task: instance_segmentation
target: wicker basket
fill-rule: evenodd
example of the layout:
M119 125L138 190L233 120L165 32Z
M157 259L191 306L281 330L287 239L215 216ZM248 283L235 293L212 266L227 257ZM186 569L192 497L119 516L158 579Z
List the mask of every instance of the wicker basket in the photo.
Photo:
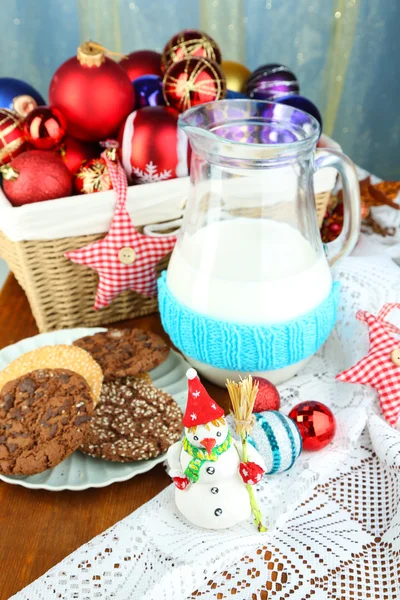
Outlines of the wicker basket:
M316 207L318 222L319 227L321 228L324 218L326 211L327 211L331 196L331 191L326 191L315 195Z
M81 198L75 197L44 202L15 209L11 207L0 188L0 257L6 261L26 294L40 332L79 326L96 326L145 315L157 311L157 299L146 298L132 291L123 292L107 307L95 312L93 308L98 282L98 274L91 269L74 263L64 257L65 252L77 249L103 238L113 213L115 202L113 191L87 195L83 205ZM187 177L128 188L128 207L133 221L137 227L158 223L170 222L180 217L183 209L187 187ZM317 173L314 181L318 222L321 226L337 176L334 169L324 169ZM341 150L337 143L321 135L320 146ZM61 215L68 214L68 232L65 231ZM166 268L170 257L166 257L158 266L159 271ZM83 207L87 207L86 215L80 213ZM46 239L51 230L54 239Z
M0 255L6 262L26 294L38 327L41 332L79 326L95 326L149 314L157 310L157 300L153 298L146 298L132 291L123 292L107 307L99 311L93 309L98 280L97 273L87 267L74 264L63 256L65 252L82 247L102 238L106 234L64 238L53 240L11 242L0 230ZM168 257L159 264L160 271L167 266Z
M157 300L146 298L132 291L123 292L107 307L98 311L93 310L98 280L98 274L91 269L74 263L64 257L64 253L87 245L104 237L105 234L99 234L50 240L19 241L13 242L0 230L0 255L8 264L26 294L38 327L41 332L79 326L96 326L145 315L157 311ZM321 223L329 201L330 191L321 193L316 196L316 204L319 222ZM159 263L159 271L167 267L169 256Z

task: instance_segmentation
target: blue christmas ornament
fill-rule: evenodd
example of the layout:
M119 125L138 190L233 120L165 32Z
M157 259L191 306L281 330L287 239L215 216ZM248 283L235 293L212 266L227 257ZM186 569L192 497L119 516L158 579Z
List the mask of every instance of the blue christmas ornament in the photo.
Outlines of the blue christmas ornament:
M226 99L243 99L247 98L246 94L228 89L226 95Z
M303 111L311 115L319 122L322 133L322 118L320 112L313 102L303 96L292 94L294 95L289 95L279 98L274 99L274 102L281 104L288 105L292 107Z
M279 473L290 469L300 454L302 449L302 441L299 430L293 420L292 420L278 411L268 411L254 414L256 420L251 435L251 441L263 458L266 464L266 474L270 474Z
M42 96L30 85L24 81L8 77L2 77L0 80L0 108L6 108L15 111L19 116L25 118L35 107L46 104L46 103Z
M145 75L135 79L133 82L133 86L135 91L135 110L149 106L156 106L165 105L165 102L162 91L162 78L156 75Z

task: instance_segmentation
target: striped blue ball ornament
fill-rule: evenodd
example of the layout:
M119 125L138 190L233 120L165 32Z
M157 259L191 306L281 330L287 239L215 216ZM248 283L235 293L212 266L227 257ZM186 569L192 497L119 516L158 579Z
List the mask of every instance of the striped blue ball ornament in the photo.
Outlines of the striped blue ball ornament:
M267 411L260 413L255 413L255 423L251 435L252 441L257 449L264 458L266 465L266 474L274 474L289 470L293 465L300 454L302 449L302 440L298 429L295 423L288 417L277 411Z

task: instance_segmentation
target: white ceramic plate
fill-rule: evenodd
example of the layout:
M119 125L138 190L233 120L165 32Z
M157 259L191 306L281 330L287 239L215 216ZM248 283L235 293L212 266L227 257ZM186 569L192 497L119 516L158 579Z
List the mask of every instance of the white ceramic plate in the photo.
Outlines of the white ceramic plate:
M153 459L128 463L115 463L90 457L80 452L76 451L56 467L32 476L9 476L0 474L0 479L9 483L33 489L43 489L51 491L72 490L81 490L104 487L115 482L128 480L138 474L146 472L165 459L165 454ZM189 366L182 356L171 350L166 361L150 372L151 377L154 385L172 395L181 408L185 407L187 395L186 371ZM63 344L69 344L81 337L105 330L98 328L78 328L67 330L62 330L38 335L21 341L5 348L0 351L0 371L6 367L9 363L24 353L46 345Z

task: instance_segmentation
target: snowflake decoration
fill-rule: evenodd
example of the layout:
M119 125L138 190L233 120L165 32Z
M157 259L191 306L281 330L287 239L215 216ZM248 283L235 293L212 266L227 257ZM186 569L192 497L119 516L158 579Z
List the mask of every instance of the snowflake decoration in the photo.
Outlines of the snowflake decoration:
M217 407L215 403L212 403L211 406L212 409L216 410Z
M195 420L197 417L198 416L194 413L193 412L190 416L192 420Z
M137 167L132 167L132 175L138 183L146 183L157 182L169 179L172 177L172 170L165 170L158 174L158 167L151 160L146 166L145 171Z
M200 391L196 391L192 393L193 397L198 398L200 395Z

